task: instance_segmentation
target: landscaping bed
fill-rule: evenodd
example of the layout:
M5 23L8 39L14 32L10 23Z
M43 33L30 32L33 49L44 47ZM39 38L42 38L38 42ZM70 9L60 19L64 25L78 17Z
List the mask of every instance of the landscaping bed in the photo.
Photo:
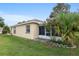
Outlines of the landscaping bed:
M65 56L75 55L79 55L79 48L72 49L68 48L58 48L52 47L48 47L48 45L46 45L46 44L42 42L36 41L31 40L19 37L8 35L0 35L0 55L4 56L2 55L7 56L5 55L12 56L55 56L53 55L57 56L61 55L59 56L64 56L67 55Z

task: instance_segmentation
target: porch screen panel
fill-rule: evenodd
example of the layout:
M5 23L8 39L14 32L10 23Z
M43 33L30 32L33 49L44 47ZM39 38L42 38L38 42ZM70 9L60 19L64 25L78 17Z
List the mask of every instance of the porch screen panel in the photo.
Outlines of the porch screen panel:
M43 26L39 26L39 35L45 35L45 27Z

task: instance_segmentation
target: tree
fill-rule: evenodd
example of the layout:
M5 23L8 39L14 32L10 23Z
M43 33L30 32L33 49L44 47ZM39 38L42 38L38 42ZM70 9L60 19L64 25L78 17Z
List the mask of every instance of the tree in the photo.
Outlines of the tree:
M58 3L53 9L53 13L52 11L49 17L51 18L54 17L58 14L63 13L68 13L70 10L70 5L66 3Z
M64 14L66 13L62 13L58 15L54 18L56 22L55 26L58 27L54 29L57 30L58 33L60 33L63 40L64 41L66 41L66 43L72 45L70 46L74 46L74 40L76 39L75 32L78 30L74 30L78 28L79 24L79 14L75 13L70 13Z
M52 11L49 17L49 19L46 19L47 24L46 25L48 28L49 30L49 28L52 29L52 27L55 28L56 28L56 27L52 25L56 24L55 17L59 14L64 13L68 13L70 10L70 5L65 3L58 3L53 9L53 13ZM54 34L55 36L56 34L56 29ZM60 33L59 33L56 35L60 35ZM51 35L53 34L51 33L50 33ZM51 29L50 31L52 31Z
M8 26L4 26L3 29L2 33L5 34L10 33L10 28Z
M1 16L0 19L0 27L2 27L6 24L4 24L4 20Z
M53 13L52 11L48 19L46 19L46 23L47 21L46 26L48 30L49 28L52 29L52 26L55 30L56 26L53 25L57 25L55 18L58 14L64 13L68 13L70 9L70 5L65 3L58 3L53 9ZM55 34L60 35L60 33L56 33L56 29L54 35L57 35ZM50 33L51 35L52 38L52 32ZM53 30L49 30L51 31Z
M49 17L49 19L46 19L47 25L46 23L46 28L47 26L49 30L49 28L51 29L53 28L51 27L56 28L55 26L52 26L56 23L54 17L55 17L59 14L64 13L68 13L70 9L70 5L65 3L58 3L53 9L53 13L52 11ZM50 35L51 34L50 36L52 37L52 30L49 31L51 31ZM56 30L54 34L55 36L56 34ZM59 32L58 35L60 35Z

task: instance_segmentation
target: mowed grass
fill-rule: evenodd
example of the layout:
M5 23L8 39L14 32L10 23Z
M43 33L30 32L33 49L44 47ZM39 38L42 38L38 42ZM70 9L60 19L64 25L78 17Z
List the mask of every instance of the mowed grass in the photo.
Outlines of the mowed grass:
M41 42L31 40L19 37L7 35L0 35L0 55L3 56L8 56L6 55L11 56L65 56L76 55L74 56L79 55L79 48L74 49L60 48L50 48L47 46L45 46L47 45Z

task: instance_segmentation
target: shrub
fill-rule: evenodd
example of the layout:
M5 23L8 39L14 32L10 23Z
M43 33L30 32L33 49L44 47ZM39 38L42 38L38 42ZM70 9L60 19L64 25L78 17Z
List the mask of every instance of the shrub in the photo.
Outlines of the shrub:
M5 34L10 33L10 28L8 26L4 26L3 29L2 33Z

